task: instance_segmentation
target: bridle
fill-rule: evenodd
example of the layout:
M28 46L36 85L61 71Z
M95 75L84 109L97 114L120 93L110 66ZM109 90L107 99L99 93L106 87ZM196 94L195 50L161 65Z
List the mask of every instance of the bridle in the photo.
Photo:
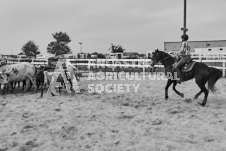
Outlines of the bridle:
M155 64L158 62L160 62L169 58L173 56L171 56L169 54L169 56L159 60L160 61L156 61ZM168 67L164 70L166 71L174 66L172 65ZM153 65L152 65L153 67L155 66ZM157 53L157 55L158 55L158 54Z
M167 56L169 57L166 57L160 60L155 62L156 64L156 62L160 62L167 59L171 57L172 56ZM158 55L158 54L157 53L157 55ZM153 64L153 66L154 66L154 65Z

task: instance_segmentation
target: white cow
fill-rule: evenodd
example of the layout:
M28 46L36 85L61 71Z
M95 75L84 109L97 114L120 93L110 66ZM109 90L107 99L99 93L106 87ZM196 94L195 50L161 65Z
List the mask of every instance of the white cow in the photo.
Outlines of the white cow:
M33 65L29 63L16 63L18 64L5 65L0 67L0 84L8 84L15 81L21 82L25 80L26 80L26 87L24 91L26 91L27 90L31 80L31 82L32 82L36 92L37 87L36 86L36 81L34 80L35 74L35 69L34 65Z

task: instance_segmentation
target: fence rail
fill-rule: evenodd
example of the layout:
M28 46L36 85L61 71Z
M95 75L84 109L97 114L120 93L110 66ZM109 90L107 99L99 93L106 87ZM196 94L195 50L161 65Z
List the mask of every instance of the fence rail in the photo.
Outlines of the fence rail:
M123 68L121 67L128 68L128 67L135 68L141 68L144 74L146 72L146 68L151 68L150 65L152 61L149 59L69 59L67 60L77 67L82 66L87 66L87 68L89 71L91 67L96 68L102 67L107 68L113 68L113 72L115 68L118 67ZM211 60L195 59L194 61L198 62L202 62L207 64L208 66L218 68L216 69L221 69L223 72L223 76L225 76L226 66L225 67L226 61L226 60ZM159 64L154 66L157 67L163 68L163 65ZM212 65L214 64L219 64L217 65ZM83 62L86 61L86 63ZM81 62L83 63L80 63Z
M191 53L191 57L199 60L221 60L226 59L226 53Z
M149 59L68 59L66 60L75 66L78 67L84 66L88 71L92 68L96 69L100 67L107 68L112 68L114 72L116 68L137 68L141 69L144 73L149 69L151 68L150 65L152 61ZM196 54L198 53L193 53L192 52L191 57L195 59L194 61L207 63L206 64L209 66L217 68L222 70L223 72L223 76L225 76L226 66L225 68L226 60L226 53L209 53L201 54L203 53ZM48 64L48 59L32 59L31 63L37 65L43 65ZM18 59L14 59L12 60L8 60L9 64L21 62L25 62L28 60ZM163 68L163 65L158 64L154 66L157 67Z

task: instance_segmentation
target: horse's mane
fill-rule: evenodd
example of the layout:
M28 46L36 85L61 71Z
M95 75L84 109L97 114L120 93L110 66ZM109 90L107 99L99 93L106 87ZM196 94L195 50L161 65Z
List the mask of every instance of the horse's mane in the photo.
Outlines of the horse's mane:
M158 52L160 53L164 56L162 57L167 57L171 56L172 57L171 55L165 52L161 51Z
M173 62L175 61L175 57L174 57L167 53L162 51L158 51L158 52L162 57L162 59L167 58L167 60L171 60L169 61Z

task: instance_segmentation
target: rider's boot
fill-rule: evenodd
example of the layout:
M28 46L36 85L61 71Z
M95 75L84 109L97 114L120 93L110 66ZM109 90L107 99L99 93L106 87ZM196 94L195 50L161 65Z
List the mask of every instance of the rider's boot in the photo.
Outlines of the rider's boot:
M175 69L177 72L179 78L180 79L176 81L179 83L180 84L182 84L180 83L184 81L181 70L176 68Z

